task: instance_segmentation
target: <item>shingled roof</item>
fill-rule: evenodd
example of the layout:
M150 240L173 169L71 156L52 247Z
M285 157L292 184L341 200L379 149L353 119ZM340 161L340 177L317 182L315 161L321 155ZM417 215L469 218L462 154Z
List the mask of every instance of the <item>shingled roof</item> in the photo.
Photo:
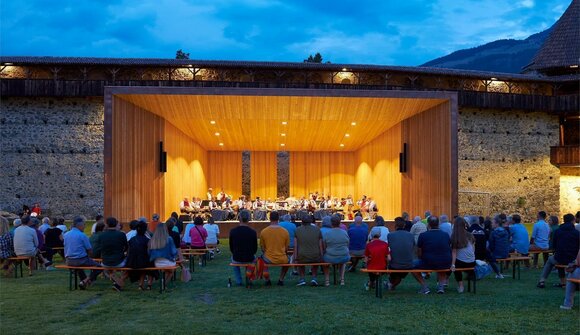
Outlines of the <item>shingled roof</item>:
M560 68L568 68L578 65L580 60L580 0L573 0L570 5L556 24L554 28L542 46L533 59L531 63L524 68L524 71L534 71L545 72L546 70Z

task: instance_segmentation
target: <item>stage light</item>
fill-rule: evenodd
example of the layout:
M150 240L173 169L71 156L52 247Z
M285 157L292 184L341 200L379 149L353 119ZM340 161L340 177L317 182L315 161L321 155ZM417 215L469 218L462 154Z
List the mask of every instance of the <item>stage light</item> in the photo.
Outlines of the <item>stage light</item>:
M356 122L351 122L352 127L353 126L356 126Z
M350 137L350 134L346 133L348 134L345 134L345 137Z
M283 143L281 143L280 146L284 147L286 145Z
M219 146L224 146L224 143L219 143Z
M221 133L217 132L216 131L215 136L220 136L220 134Z
M283 124L281 125L287 125L287 122L285 121L280 122Z
M343 68L342 71L345 72L347 71L347 68Z
M580 66L578 65L571 65L570 68L577 68ZM6 65L8 65L7 63Z
M340 147L344 147L345 145L341 143L340 146Z
M210 124L214 125L215 123L216 125L216 121L212 120L211 119Z
M287 135L285 133L281 133L281 136L285 137Z

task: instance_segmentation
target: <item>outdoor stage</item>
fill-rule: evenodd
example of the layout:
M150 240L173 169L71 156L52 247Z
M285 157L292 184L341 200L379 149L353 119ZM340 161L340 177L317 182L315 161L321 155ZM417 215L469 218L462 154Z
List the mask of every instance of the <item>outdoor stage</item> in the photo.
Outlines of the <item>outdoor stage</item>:
M190 88L164 87L107 87L105 93L105 145L104 149L105 189L105 216L116 216L123 223L141 216L159 212L165 220L173 210L179 212L178 205L184 196L205 198L207 188L222 189L236 199L242 194L242 151L250 151L250 196L276 199L278 187L276 154L279 150L289 152L289 196L301 197L316 191L341 198L351 194L356 201L364 194L373 197L382 216L389 221L405 211L413 215L422 215L425 210L452 215L457 214L457 93L441 91L388 91L297 89Z

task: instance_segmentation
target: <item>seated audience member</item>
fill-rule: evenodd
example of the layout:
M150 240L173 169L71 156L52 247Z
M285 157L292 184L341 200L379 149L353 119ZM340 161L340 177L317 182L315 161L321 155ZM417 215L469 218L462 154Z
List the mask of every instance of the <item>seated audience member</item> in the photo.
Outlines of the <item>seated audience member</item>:
M17 227L19 227L22 223L22 222L20 218L18 218L14 220L12 224L13 224L13 226L10 230L10 234L14 237L14 232Z
M183 222L184 221L180 220L179 216L176 212L172 212L171 215L171 217L175 219L175 224L174 229L175 231L175 228L180 235L183 231ZM177 245L176 247L178 247Z
M147 229L147 224L136 221L137 223L135 229L136 235L131 238L128 242L128 246L126 266L133 269L145 268L154 266L154 264L150 261L148 253L148 247L149 239L146 235ZM154 272L138 271L129 271L129 278L131 282L138 281L139 290L144 290L144 281L146 276L148 276L148 281L147 290L151 290L155 274Z
M278 212L270 212L270 225L261 231L260 236L260 245L262 252L261 259L267 264L281 264L288 263L289 259L287 255L288 248L290 243L289 238L289 233L282 227L278 223L279 216ZM289 267L282 267L280 270L280 274L277 285L282 286L284 279ZM265 285L267 286L271 285L268 267L265 265L263 274L266 281Z
M95 218L95 223L92 225L91 230L91 235L95 233L97 224L101 222L104 224L104 219L103 215L96 215ZM65 231L67 230L63 230L63 234Z
M451 253L450 238L448 234L439 229L439 218L431 214L427 219L428 221L429 230L418 236L417 249L418 260L415 267L418 269L432 269L436 270L443 269L449 269L451 264ZM441 294L444 293L444 285L447 281L447 274L443 272L437 272L438 282L437 293Z
M119 231L119 223L117 219L113 217L108 217L106 220L106 226L104 231L98 235L97 239L100 249L103 266L111 268L118 267L125 267L126 261L126 256L125 254L128 248L126 236L123 232ZM117 278L114 271L107 271L113 284L113 289L119 291L123 288L125 276Z
M173 239L174 245L175 245L178 250L178 255L177 259L182 259L180 252L180 248L177 247L180 243L181 238L179 234L176 230L174 230L176 220L174 218L170 217L165 223L168 230L168 232L169 236Z
M90 258L92 250L88 237L84 234L85 222L85 218L81 216L78 216L74 218L71 229L68 233L64 235L64 243L66 263L69 266L74 266L97 267L101 265ZM88 278L83 270L76 270L77 273L80 279L79 288L83 290L90 286L92 282L94 282L102 271L92 269Z
M317 263L322 261L322 235L319 228L313 224L313 215L308 215L303 220L301 226L297 227L295 231L294 244L294 261L301 264L310 263ZM306 285L305 276L305 267L303 266L298 267L299 279L297 286L301 286ZM310 286L318 286L317 276L318 270L318 266L311 266L312 278L310 282Z
M506 218L505 214L499 214L494 217L492 225L492 230L489 237L489 256L490 265L496 274L496 279L502 279L505 277L501 273L497 264L496 259L500 259L507 258L509 255L510 244L509 243L509 233L503 228L503 224L506 222Z
M580 211L577 211L576 215L575 216L575 229L579 231L580 231Z
M543 211L539 211L537 217L537 221L534 225L532 231L529 250L531 251L547 251L549 248L549 244L550 228L546 221L547 214ZM534 254L533 259L533 267L538 267L539 254ZM544 263L546 263L548 258L548 253L544 252L543 255Z
M339 216L332 216L331 221L332 229L327 232L323 237L323 247L324 251L323 258L324 262L335 264L340 264L340 284L345 285L344 276L346 263L350 260L349 245L349 238L347 232L340 228L341 220ZM325 282L325 286L330 286L329 277L329 268L324 266Z
M566 289L564 301L563 305L560 306L561 309L568 310L572 310L574 303L574 297L579 287L579 284L568 281L566 284ZM573 264L570 264L565 271L570 272L568 276L569 279L580 279L580 249Z
M46 268L52 264L42 256L39 247L39 243L37 231L34 227L36 219L33 220L27 216L22 217L22 223L14 232L14 251L17 256L32 257L36 257ZM28 265L33 269L34 267L34 262Z
M64 260L64 250L55 251L54 248L63 248L63 234L61 230L57 226L58 220L53 220L51 227L44 232L45 244L45 248L46 252L45 255L48 260L52 262L54 254L59 253Z
M100 244L98 239L100 235L105 229L105 224L102 220L102 222L99 222L95 228L95 231L89 238L92 248L92 257L95 258L101 258L101 249Z
M385 226L385 222L383 217L378 215L375 219L375 227L377 227L380 231L381 232L380 236L380 240L385 241L383 242L388 242L389 229ZM372 240L372 236L369 232L368 239L369 241Z
M152 222L151 220L148 224L148 232L152 235L154 232L159 223L161 223L159 214L156 213L152 215Z
M207 247L212 247L216 248L216 252L219 249L217 249L219 242L219 232L220 234L219 226L215 223L213 218L209 217L207 223L203 225L203 227L206 231L207 232L207 236L205 240L205 243ZM214 252L212 249L210 252L210 257L214 257Z
M554 234L554 255L550 256L545 264L537 287L541 288L545 288L545 281L548 277L550 273L556 265L567 265L574 261L580 247L580 232L576 231L574 225L574 216L571 214L567 214L563 216L564 222ZM564 269L558 267L558 272L560 280L560 284L555 284L556 287L565 287L565 278Z
M66 227L65 219L63 218L59 218L59 225L58 223L57 227L62 230L63 234L65 234L68 230L67 225Z
M280 226L284 228L288 232L290 240L289 248L292 249L295 247L294 242L295 232L297 228L296 224L291 221L291 215L287 214L281 217L281 221L279 223Z
M389 234L390 261L388 265L388 269L399 270L414 269L413 256L415 253L415 240L412 234L405 229L406 221L402 218L398 216L395 220L395 227L396 231ZM402 279L406 277L408 273L393 273L389 275L389 281L388 286L390 290L393 290L401 283ZM412 273L413 277L417 280L421 287L418 293L429 294L430 291L420 273Z
M452 254L452 258L451 269L454 273L455 278L458 284L458 288L457 289L460 294L464 292L463 275L463 271L457 271L456 268L470 268L475 267L475 240L472 234L467 231L467 223L462 217L457 217L454 221L451 238ZM474 276L473 271L469 271L468 276Z
M518 253L524 256L527 256L529 251L529 238L528 233L525 227L521 223L521 216L515 213L512 217L513 224L510 230L511 238L511 245L510 250Z
M548 217L548 224L550 228L549 245L549 249L552 250L553 250L553 239L555 232L559 227L559 220L557 216L553 216L553 215Z
M241 210L238 215L240 221L239 225L231 230L229 236L229 245L232 256L232 263L245 264L254 262L258 244L257 241L257 234L255 230L248 226L251 214L248 210ZM235 282L236 280L236 285L241 286L242 282L241 272L239 267L233 267ZM254 266L252 265L248 267L248 272L253 272Z
M368 270L383 270L387 268L387 264L390 258L389 253L389 247L387 242L381 240L381 231L379 227L373 227L371 230L370 235L373 239L365 246L364 255ZM368 289L371 288L375 288L375 284L381 285L381 283L376 283L379 276L375 273L369 272L369 282L364 286Z
M30 227L32 227L35 231L37 235L38 241L38 247L39 253L37 256L38 260L43 262L41 263L45 264L50 263L49 265L45 265L45 269L48 270L55 270L55 268L51 266L52 262L52 261L46 258L45 259L46 249L44 234L39 230L39 226L40 222L37 217L31 217L30 220Z
M45 217L42 219L42 223L38 229L44 236L45 231L49 228L50 228L50 219L47 217Z
M468 232L472 234L475 240L475 256L477 260L482 260L482 261L487 259L487 241L485 232L483 228L480 224L480 221L478 217L474 215L470 215L465 218L469 225Z
M409 232L410 232L411 228L413 224L413 223L410 219L410 217L408 213L403 211L401 216L405 222L405 227L404 229Z
M206 247L205 241L208 235L208 234L203 225L204 223L202 217L196 217L194 220L194 227L189 230L190 238L191 243L190 248L195 249L205 249ZM202 256L198 256L199 258L199 264L202 265Z
M322 217L321 228L320 228L323 239L326 234L326 233L332 229L331 220L331 216L329 215Z
M191 238L190 234L191 230L195 225L193 221L186 225L183 231L182 238L182 244L186 245L188 248L191 244ZM203 223L203 218L202 221Z
M156 228L154 233L148 245L149 260L154 262L156 268L171 267L176 265L176 259L178 252L172 239L169 235L165 223L160 223ZM165 270L165 281L169 282L173 274L174 270Z
M347 231L349 239L349 252L351 257L351 261L352 265L348 269L349 272L356 272L356 267L359 261L359 257L365 256L365 251L367 239L368 229L367 227L362 225L363 221L362 217L358 216L354 219L354 224Z
M0 263L2 266L2 270L6 271L5 275L9 275L12 269L11 265L11 261L7 259L15 256L14 247L13 237L10 233L8 220L4 217L0 217Z
M128 242L132 237L133 237L137 235L137 233L136 229L138 225L140 222L136 220L132 220L129 224L129 227L130 231L126 233L126 238Z
M449 219L447 215L444 214L440 216L440 230L446 233L451 237L452 231L452 225L449 221Z
M410 230L410 233L413 234L415 240L415 244L417 244L419 235L428 230L425 224L421 221L421 217L420 216L416 216L413 220L413 224Z

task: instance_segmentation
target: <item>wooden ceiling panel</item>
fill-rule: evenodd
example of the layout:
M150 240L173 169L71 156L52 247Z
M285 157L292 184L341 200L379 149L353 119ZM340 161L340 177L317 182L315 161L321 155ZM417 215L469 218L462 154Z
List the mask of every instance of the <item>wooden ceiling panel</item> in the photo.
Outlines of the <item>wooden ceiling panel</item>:
M205 149L211 151L239 151L243 150L258 151L355 151L401 121L445 101L440 99L349 97L273 96L197 95L126 94L119 97L166 119L193 139Z

